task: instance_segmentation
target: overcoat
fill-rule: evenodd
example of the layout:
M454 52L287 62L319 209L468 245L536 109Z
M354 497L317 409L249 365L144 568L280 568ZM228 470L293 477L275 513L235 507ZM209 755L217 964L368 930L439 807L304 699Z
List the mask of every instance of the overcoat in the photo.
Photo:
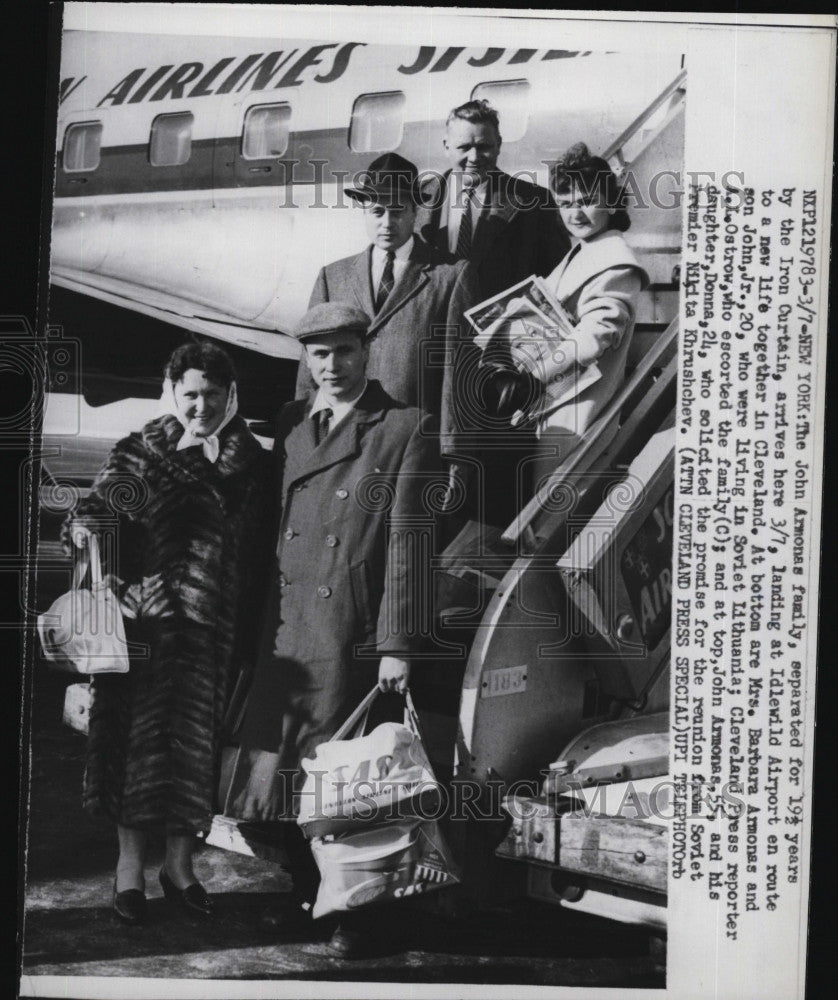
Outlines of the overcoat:
M238 416L221 432L218 462L211 464L198 446L176 451L184 427L169 414L154 420L116 444L90 492L67 518L61 535L66 551L71 551L70 526L74 521L110 538L102 550L116 553L105 568L114 573L129 640L136 640L128 674L94 676L83 797L87 809L130 827L194 833L210 829L213 812L222 724L235 675L255 653L254 595L265 585L260 570L269 536L269 457Z
M388 394L398 401L417 407L437 418L440 428L440 444L444 456L455 450L459 423L455 406L459 369L473 353L471 328L463 316L464 311L479 303L480 291L474 270L464 262L447 263L431 248L416 237L405 269L379 313L375 314L371 274L371 246L361 253L331 263L319 271L310 299L309 308L327 301L354 303L373 319L369 332L368 376L379 380ZM310 395L314 387L304 357L298 373L296 396L300 399Z
M539 459L535 476L543 477L564 460L576 446L597 417L614 398L624 384L626 363L635 322L638 296L648 284L648 277L620 231L607 230L570 252L546 281L568 312L576 327L571 346L576 365L568 374L572 380L583 368L595 362L600 373L599 380L575 392L573 385L561 406L546 417L540 427Z
M546 276L554 269L569 249L569 240L560 220L555 201L547 189L499 171L489 174L489 203L474 229L469 260L476 266L482 297L489 298L533 274ZM422 205L418 208L415 230L444 256L450 260L447 229L442 223L450 171L441 176L430 176L421 187Z
M241 733L241 746L276 753L279 770L290 772L322 741L328 740L376 680L381 655L409 657L425 645L429 610L429 569L421 538L433 525L433 496L446 484L439 468L437 428L431 416L393 400L376 381L370 380L364 394L345 418L317 446L309 401L300 400L287 404L279 414L274 452L278 487L277 569L265 616L266 624Z

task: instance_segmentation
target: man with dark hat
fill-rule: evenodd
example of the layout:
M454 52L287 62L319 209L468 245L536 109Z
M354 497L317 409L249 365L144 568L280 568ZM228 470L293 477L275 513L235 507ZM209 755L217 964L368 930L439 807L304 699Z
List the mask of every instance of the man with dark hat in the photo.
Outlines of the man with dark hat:
M426 411L439 419L441 451L444 457L455 453L459 424L456 407L458 366L474 350L469 327L462 313L480 301L481 295L474 271L465 261L451 264L413 232L417 213L418 173L415 165L397 153L388 153L374 160L346 192L363 210L370 245L362 252L327 265L319 272L309 303L311 307L323 302L348 302L370 315L368 375L380 380L385 390L396 399ZM297 398L310 394L312 386L307 367L301 363L297 384Z
M367 378L369 316L354 305L334 302L317 305L306 313L295 331L317 390L312 399L286 403L278 417L274 449L277 489L277 571L267 606L263 636L239 736L249 767L248 785L234 806L239 819L280 822L298 901L311 903L316 891L318 873L294 820L293 790L303 756L312 756L318 744L329 739L376 682L383 692L404 693L409 679L411 659L428 640L430 600L421 590L430 586L429 573L419 554L426 549L411 534L429 529L434 515L423 500L446 482L439 464L438 427L432 417L393 399L376 380ZM351 957L370 940L369 926L343 922L332 937L329 950L341 957Z

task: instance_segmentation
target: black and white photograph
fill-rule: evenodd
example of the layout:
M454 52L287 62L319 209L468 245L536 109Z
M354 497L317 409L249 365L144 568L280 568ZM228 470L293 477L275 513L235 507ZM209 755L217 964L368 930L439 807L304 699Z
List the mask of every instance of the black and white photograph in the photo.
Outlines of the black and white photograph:
M414 8L68 2L53 9L55 113L39 281L44 307L33 330L43 369L30 489L33 541L21 995L66 997L496 995L527 986L546 996L738 996L686 965L687 925L702 924L695 949L748 939L741 975L758 965L755 917L785 906L787 927L805 913L823 387L817 379L830 185L765 183L736 158L697 151L707 116L710 41L685 25ZM721 77L734 73L733 24L718 51ZM830 178L831 130L812 164Z

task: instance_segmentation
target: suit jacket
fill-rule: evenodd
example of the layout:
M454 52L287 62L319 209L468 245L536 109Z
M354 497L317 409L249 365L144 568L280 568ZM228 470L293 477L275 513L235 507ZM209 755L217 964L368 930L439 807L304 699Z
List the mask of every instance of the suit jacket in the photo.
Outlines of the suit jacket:
M472 250L469 259L477 268L483 298L489 298L533 274L545 276L553 270L569 249L569 240L561 224L555 201L547 189L498 171L489 176L490 205L482 215L473 233ZM448 198L447 187L450 171L441 178L433 175L422 186L422 197L425 204L417 210L416 231L448 259L452 259L448 246L447 228L441 228L442 208Z
M332 263L320 270L312 292L309 307L328 301L342 301L357 305L372 317L370 355L367 367L368 377L378 379L393 398L432 414L439 422L441 451L446 455L454 452L458 426L455 407L457 371L462 359L474 350L463 312L479 301L480 295L474 270L465 263L446 264L430 247L415 238L410 259L379 314L375 315L371 274L371 246L361 253ZM314 386L304 357L297 373L297 398L309 397Z
M293 769L320 742L329 738L375 681L381 655L411 656L427 641L427 623L418 609L428 607L429 569L422 563L414 532L429 529L433 518L424 498L446 482L439 467L437 426L430 416L393 400L376 381L370 381L365 393L343 420L316 446L309 401L298 400L286 405L279 415L274 449L278 508L281 512L277 533L277 573L266 611L264 632L243 727L242 744L279 753L280 766Z
M562 405L545 419L544 426L565 428L577 434L582 434L621 388L625 377L626 360L634 327L637 297L648 284L648 277L620 232L608 230L586 243L582 243L576 251L568 255L546 280L575 323L575 336L568 339L567 359L576 363L566 371L571 380L585 367L595 362L601 374L599 380L566 398ZM566 364L557 364L552 373L558 373Z

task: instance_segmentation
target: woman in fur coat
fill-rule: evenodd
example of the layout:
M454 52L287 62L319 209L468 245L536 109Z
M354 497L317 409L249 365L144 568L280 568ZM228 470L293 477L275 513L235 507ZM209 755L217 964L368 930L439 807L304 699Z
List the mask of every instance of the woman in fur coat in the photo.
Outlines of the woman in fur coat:
M255 624L250 622L259 559L263 561L268 525L267 461L264 452L237 411L235 376L227 353L211 344L187 344L176 349L165 368L164 413L116 445L88 494L67 519L62 537L66 548L86 546L91 532L109 535L101 549L114 555L108 566L125 617L128 641L135 641L128 674L93 677L84 799L86 809L117 822L120 847L112 902L118 918L139 924L145 916L144 865L148 831L163 830L166 836L165 862L158 876L166 897L191 911L209 915L213 904L194 876L192 861L195 834L210 830L217 777L221 729L233 683L249 655Z

